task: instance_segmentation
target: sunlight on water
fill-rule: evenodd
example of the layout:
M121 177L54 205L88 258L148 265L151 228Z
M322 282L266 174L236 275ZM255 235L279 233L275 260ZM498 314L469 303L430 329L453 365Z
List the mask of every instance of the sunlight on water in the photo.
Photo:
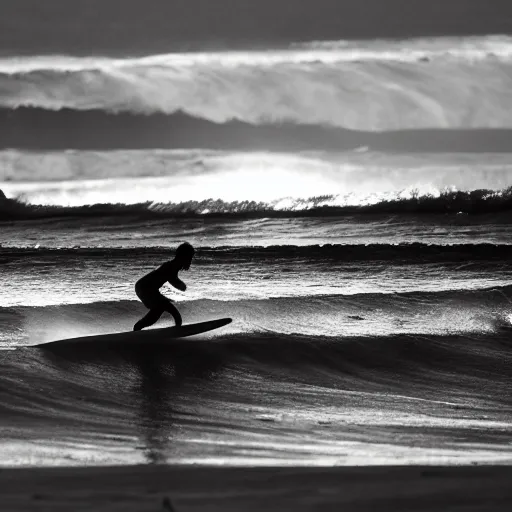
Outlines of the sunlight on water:
M437 197L444 191L487 189L500 190L512 185L512 176L509 170L511 159L506 155L495 155L485 160L477 155L470 158L438 155L431 161L424 157L390 156L375 154L332 154L325 152L313 154L296 154L253 152L244 154L235 152L162 151L155 154L149 151L107 152L77 152L34 155L10 151L0 151L0 176L10 181L0 182L0 188L10 197L32 204L75 207L87 205L116 203L128 205L146 203L157 205L178 204L190 201L211 201L202 211L226 211L234 213L245 208L244 201L265 202L261 207L278 210L306 210L313 207L376 204L383 201L398 201L425 196ZM84 175L75 176L76 167L85 169ZM103 179L106 166L110 171L111 178ZM52 177L52 181L38 181L38 177ZM218 200L224 201L224 205L214 204Z
M89 444L77 440L73 441L50 441L42 439L38 441L0 441L0 447L2 454L0 465L6 467L63 466L82 466L87 465L96 466L141 464L145 462L144 457L133 447L133 443L126 442L126 446L103 446L96 444Z

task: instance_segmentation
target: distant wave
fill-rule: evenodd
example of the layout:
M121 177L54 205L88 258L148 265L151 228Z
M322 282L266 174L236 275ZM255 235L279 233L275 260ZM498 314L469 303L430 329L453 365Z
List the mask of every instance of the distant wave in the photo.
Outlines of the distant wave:
M282 123L332 126L368 132L435 128L439 129L512 128L509 112L512 102L509 92L512 88L512 37L502 36L422 39L400 41L342 41L301 44L289 49L247 52L186 53L119 59L97 57L38 56L0 59L0 106L8 110L21 107L30 107L48 110L101 110L106 112L171 115L179 111L217 123L225 123L236 120L255 125Z
M330 261L363 262L391 262L395 265L425 263L454 263L503 262L508 263L512 261L512 245L482 244L463 244L443 245L413 243L407 244L330 245L302 246L287 245L263 247L218 247L214 248L200 247L201 261L213 260L222 263L247 259L264 261L268 259L286 259L290 261L302 258L319 263L326 263ZM112 258L147 258L153 256L165 258L169 255L169 248L69 248L63 249L29 248L0 248L0 264L6 264L19 258L57 258L70 256L75 257L80 256L100 259L105 262ZM506 286L501 290L512 295L512 287ZM438 292L445 295L453 292ZM470 294L477 293L471 290ZM431 293L425 292L427 296Z
M235 335L247 341L242 344L252 351L265 344L263 339L293 336L293 343L297 343L297 351L290 346L290 353L300 358L300 347L326 358L332 349L342 349L346 339L349 342L356 323L359 332L366 332L365 338L377 343L378 336L372 335L372 322L387 322L398 338L401 333L409 333L409 342L413 345L414 334L443 333L447 335L456 333L478 339L492 351L492 335L498 333L508 333L506 340L510 345L510 314L512 286L495 287L488 289L443 291L439 292L415 292L388 294L373 293L367 294L287 298L281 297L259 300L216 301L205 299L179 303L182 314L191 322L210 317L231 316L238 319L230 328L216 334L222 338ZM24 331L32 337L31 343L35 343L73 337L108 333L123 330L123 326L130 326L142 314L141 305L136 301L121 301L32 307L0 308L0 320L10 329ZM382 334L382 326L374 325L373 332ZM424 323L414 323L423 315ZM270 358L277 356L276 352L266 354ZM432 315L432 324L424 322ZM257 312L256 319L251 312ZM317 325L320 320L324 325Z
M262 187L262 183L272 182L272 190L266 187L265 197L279 198L288 196L299 197L342 194L362 197L382 193L395 193L415 190L420 195L446 189L467 191L481 189L502 190L512 185L512 153L397 153L372 151L367 146L350 151L296 151L292 152L211 150L203 149L59 150L45 150L31 151L12 149L0 151L0 182L0 186L9 197L16 197L28 190L35 191L38 187L41 192L57 186L69 190L109 188L106 179L115 184L116 199L127 204L126 189L136 186L139 195L135 202L157 201L164 188L180 192L166 197L178 197L182 200L207 198L198 190L204 188L204 179L211 185L213 179L217 184L207 188L212 197L240 199L255 198L254 190ZM233 191L234 181L240 190L226 195L226 189ZM183 184L193 184L185 194Z
M120 69L131 69L136 66L145 67L156 65L163 67L181 66L190 67L201 65L220 65L236 68L240 66L270 66L294 63L325 63L373 61L402 62L421 62L427 59L442 60L448 58L470 61L483 60L493 57L512 61L512 36L503 35L458 37L454 36L402 39L330 40L291 43L288 48L282 48L259 50L250 50L174 53L143 56L130 58L88 57L77 57L62 55L27 56L7 58L0 58L0 72L10 75L40 71L74 72L78 71Z
M0 220L33 219L57 217L135 216L141 218L182 218L203 216L209 217L241 218L337 216L363 214L512 214L512 187L503 191L479 190L468 192L443 192L438 196L423 196L382 200L374 204L336 206L337 196L329 196L285 200L272 203L252 201L236 201L228 202L217 199L161 204L151 202L135 204L94 204L74 207L35 205L12 199L0 199Z
M261 124L257 126L245 122L234 120L218 123L177 112L171 115L156 113L149 115L139 115L131 113L110 113L96 109L82 111L69 109L49 110L41 108L24 107L12 110L6 108L0 109L0 149L14 148L33 150L62 150L71 149L94 150L159 148L168 149L192 149L199 148L216 150L287 151L323 150L338 151L356 150L360 148L376 151L415 152L511 152L512 129L499 128L479 129L422 129L405 131L367 132L307 124L299 125L289 122ZM508 106L501 105L500 112L508 111ZM365 118L362 110L358 115Z
M7 150L0 152L0 187L7 197L23 205L50 207L93 207L96 212L155 214L161 217L176 215L240 214L257 216L269 212L295 212L300 215L308 210L325 209L328 215L339 207L341 213L372 205L374 210L472 212L507 209L508 188L512 186L511 154L402 154L365 151L343 152L324 152L215 151L198 149L146 150L92 151L36 151ZM18 209L15 203L4 202L5 209Z

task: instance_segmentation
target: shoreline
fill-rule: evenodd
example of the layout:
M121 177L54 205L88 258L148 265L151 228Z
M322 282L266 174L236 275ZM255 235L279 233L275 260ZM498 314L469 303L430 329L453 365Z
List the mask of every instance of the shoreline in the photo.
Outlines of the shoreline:
M470 509L474 511L494 511L509 510L512 503L512 466L384 466L317 468L271 467L143 466L67 468L0 468L0 494L2 498L2 510L15 512L25 510L43 511L80 510L138 512L163 510L181 512L196 510L207 511L225 511L258 510L273 511L338 510L389 510L428 511Z

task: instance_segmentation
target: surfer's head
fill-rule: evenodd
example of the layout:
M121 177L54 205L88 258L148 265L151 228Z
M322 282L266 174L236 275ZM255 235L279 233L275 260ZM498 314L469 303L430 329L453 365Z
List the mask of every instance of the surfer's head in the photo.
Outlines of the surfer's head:
M186 242L177 247L176 254L175 258L181 266L182 270L188 270L192 261L193 257L195 253L195 250L192 245Z

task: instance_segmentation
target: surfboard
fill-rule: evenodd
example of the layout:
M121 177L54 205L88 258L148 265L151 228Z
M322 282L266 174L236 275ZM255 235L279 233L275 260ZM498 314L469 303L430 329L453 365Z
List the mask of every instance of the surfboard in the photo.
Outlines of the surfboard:
M46 348L95 345L106 344L110 345L114 344L119 346L150 343L151 344L158 344L165 343L172 339L182 338L204 333L224 326L232 322L232 318L224 318L215 320L173 327L143 330L135 332L133 331L99 335L80 337L58 340L41 344L35 345L35 347Z

